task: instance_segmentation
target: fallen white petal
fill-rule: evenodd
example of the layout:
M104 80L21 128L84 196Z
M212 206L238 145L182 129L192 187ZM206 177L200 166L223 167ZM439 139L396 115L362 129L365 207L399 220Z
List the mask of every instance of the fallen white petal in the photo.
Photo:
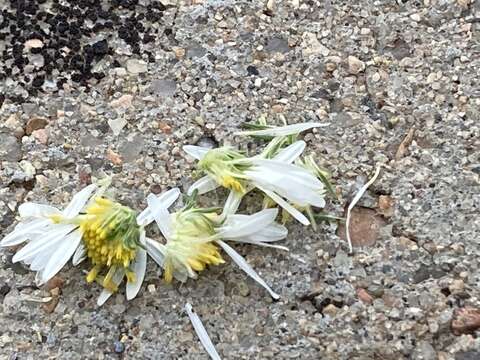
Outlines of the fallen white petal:
M84 245L82 244L84 243L80 243L80 244L75 252L73 256L72 262L73 266L76 266L82 262L86 257L86 250Z
M209 355L213 360L221 360L221 359L214 346L201 320L197 314L193 310L191 305L188 302L185 306L185 309L189 318L200 341L203 346Z
M56 208L49 205L40 204L29 202L20 205L18 210L20 217L25 218L31 217L40 218L45 218L53 214L61 214L61 212Z
M346 235L349 247L350 254L351 253L353 252L353 248L351 240L349 228L351 213L351 211L363 195L368 188L374 183L380 173L381 166L379 165L378 165L375 172L373 176L357 193L354 197L352 201L349 205L347 210L346 225Z
M254 270L246 261L245 259L232 248L223 241L218 240L217 242L223 249L241 269L256 281L267 290L274 299L278 299L280 296L273 291L265 282Z
M225 219L228 215L232 215L236 213L240 205L243 195L238 193L234 191L230 191L226 201L224 205L222 213L220 217L221 219Z
M73 197L71 201L65 209L64 208L63 215L67 218L72 218L78 215L78 214L83 208L89 199L93 192L97 187L94 183L86 187L76 194Z
M310 225L310 222L307 217L304 216L300 211L295 208L282 198L275 193L263 187L257 185L258 188L262 191L269 197L277 204L284 209L290 214L297 220L304 225Z
M13 246L21 244L27 240L31 240L31 235L45 230L47 225L51 223L49 220L43 219L36 219L24 224L20 223L17 227L0 242L0 246L5 247Z
M81 240L82 234L80 231L74 231L65 237L64 241L60 244L58 248L52 255L50 260L47 264L42 272L42 281L46 282L58 273L63 267L70 259L77 248Z
M180 194L180 190L177 188L173 188L163 193L157 197L158 201L162 203L164 207L168 209L172 204L176 201ZM141 226L146 226L155 220L154 219L150 207L146 206L148 207L140 213L137 217L137 224ZM154 197L156 195L150 194Z
M112 277L112 282L118 287L123 279L125 275L125 272L123 268L118 268ZM97 304L98 306L102 306L110 297L113 293L106 289L103 289L97 300Z
M312 128L328 126L328 123L301 123L299 124L294 124L278 127L274 127L267 129L262 130L258 130L244 131L235 133L235 135L250 136L271 136L275 137L280 136L285 136L297 134Z
M147 197L147 202L153 217L164 237L168 239L171 233L171 218L167 208L165 208L155 195L151 194Z
M145 246L147 250L148 255L150 255L155 262L162 267L163 267L164 263L164 252L162 247L163 245L156 241L149 238L146 238L146 242Z
M200 195L214 190L220 186L215 180L210 177L210 176L207 175L201 178L191 185L187 192L188 195L192 195L195 190L197 190Z
M296 141L296 142L281 150L273 159L276 161L282 162L290 164L294 162L303 152L306 146L306 142L299 140L301 141Z
M241 217L236 217L234 222L229 222L229 217L227 216L224 226L218 229L218 234L225 240L237 238L244 236L248 236L256 232L260 231L274 221L278 213L278 208L272 208L270 209L265 209L254 214Z
M146 251L142 248L138 248L134 262L132 268L135 274L135 282L127 282L126 289L126 295L128 301L136 297L140 289L144 279L146 269L147 255Z
M210 148L203 147L192 145L187 145L183 147L183 150L188 154L198 160L200 160L204 157L207 152L211 150Z
M68 233L72 231L75 227L75 225L59 225L54 229L40 238L27 244L14 255L11 262L16 262L21 261L43 251L47 247L48 247L53 243L58 243L62 241Z

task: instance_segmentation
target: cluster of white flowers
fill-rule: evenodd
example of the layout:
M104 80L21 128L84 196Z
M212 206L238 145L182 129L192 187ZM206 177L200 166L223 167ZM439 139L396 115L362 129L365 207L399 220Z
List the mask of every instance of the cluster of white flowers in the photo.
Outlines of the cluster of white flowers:
M182 282L195 277L207 267L224 263L222 250L248 275L265 288L274 299L280 298L229 243L237 242L289 250L275 243L286 238L288 231L284 225L275 222L281 207L284 222L291 216L304 225L315 224L314 208L324 208L326 192L333 191L327 179L328 173L318 167L311 157L302 157L306 143L295 139L300 132L321 125L317 122L279 127L270 127L239 133L248 136L269 137L270 141L261 154L251 157L229 147L211 149L190 145L184 147L184 151L198 160L198 169L205 174L188 189L186 205L175 213L168 211L180 195L180 189L174 188L160 195L149 194L146 199L146 209L139 214L114 200L108 193L109 180L87 186L75 195L63 211L51 206L27 202L19 206L20 223L0 243L0 247L11 247L26 243L13 257L13 262L22 261L35 271L37 284L43 284L57 274L71 259L74 266L88 259L91 265L85 281L99 283L103 288L97 303L101 306L119 287L125 279L127 300L133 299L138 293L144 280L148 255L162 268L165 281L170 283L173 279ZM217 208L198 208L194 200L197 194L204 194L221 186L231 190L222 211ZM251 215L237 214L242 196L256 189L264 195L264 209ZM187 303L186 310L211 358L219 358L198 317ZM146 236L145 227L155 222L164 239L153 239Z

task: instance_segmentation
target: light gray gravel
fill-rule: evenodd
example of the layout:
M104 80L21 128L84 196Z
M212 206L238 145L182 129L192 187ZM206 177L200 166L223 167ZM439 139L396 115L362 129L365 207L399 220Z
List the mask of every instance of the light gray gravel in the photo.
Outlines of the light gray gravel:
M20 104L7 96L0 108L0 229L4 234L13 229L17 206L27 200L65 205L73 193L93 179L110 173L120 201L142 210L146 194L177 186L185 190L192 181L193 162L181 149L182 144L230 144L254 152L263 144L232 136L243 122L254 120L265 114L271 123L321 121L331 124L304 135L309 149L332 174L340 199L327 207L330 213L343 216L343 208L380 163L383 173L361 201L355 237L357 243L373 236L374 244L349 255L347 244L337 233L337 224L324 224L316 231L290 223L289 253L247 246L235 246L282 298L276 302L231 263L203 271L198 281L165 285L152 261L139 296L128 304L122 291L101 308L95 306L100 287L85 283L81 269L66 268L50 289L35 287L34 274L21 264L10 263L14 248L0 253L0 359L207 359L182 308L188 300L201 317L220 354L226 359L373 359L471 360L480 358L480 114L480 2L467 0L291 1L172 1L156 27L172 32L142 47L153 54L155 63L132 53L116 33L103 32L114 51L100 62L108 76L99 81L91 80L89 89L68 80L61 91L53 92L44 85L44 92ZM464 308L473 308L473 325L469 334L458 322ZM26 135L27 124L35 118L45 118L49 124ZM14 78L0 85L0 90L13 97L19 89ZM31 301L52 295L59 300L55 308ZM242 210L258 209L259 197L251 194ZM223 200L224 193L201 198L204 205Z

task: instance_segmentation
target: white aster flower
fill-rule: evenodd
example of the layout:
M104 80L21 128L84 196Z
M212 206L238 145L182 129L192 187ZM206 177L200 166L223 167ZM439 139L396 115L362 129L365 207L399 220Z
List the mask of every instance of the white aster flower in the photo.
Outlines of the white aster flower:
M91 212L102 214L103 220L90 218L84 220L94 228L99 225L92 237L88 237L88 231L84 234L85 253L94 266L87 276L88 283L99 278L104 288L98 299L97 303L100 307L116 291L124 278L126 278L126 293L127 301L135 298L138 293L143 282L146 270L147 256L149 249L146 245L148 240L145 234L145 227L154 221L154 215L148 207L137 216L132 210L117 203L107 203L111 200L103 198L97 199L97 203ZM179 189L174 188L157 197L157 201L165 208L170 207L176 200L180 193ZM109 269L107 275L103 278L97 274L105 267ZM103 204L113 207L109 210L103 211L101 208ZM87 217L89 212L87 208Z
M190 145L185 146L184 150L199 161L197 167L207 175L193 184L187 193L192 194L196 189L200 195L214 189L220 185L235 192L237 197L241 197L249 191L255 188L260 190L304 225L310 225L309 221L296 207L303 207L312 206L321 208L325 206L324 192L324 184L306 168L293 164L303 151L305 147L305 142L297 141L282 149L277 148L283 139L276 137L261 156L247 157L239 152L227 147L211 149ZM266 158L273 154L273 158Z
M225 263L219 251L221 247L238 266L267 290L273 298L277 299L279 295L272 291L269 287L251 267L244 258L225 242L232 241L276 248L287 249L272 243L285 238L288 232L284 226L275 223L275 219L278 213L278 209L266 209L252 215L239 215L231 214L230 210L236 207L235 202L229 202L231 207L221 215L217 214L216 209L195 208L191 202L183 210L170 214L164 205L153 195L148 195L147 200L151 213L154 214L155 220L166 240L166 245L147 238L146 247L152 257L164 270L164 280L170 282L174 279L183 282L189 278L197 278L197 273L203 271L207 265L217 265Z
M117 290L119 285L126 276L127 280L126 289L127 300L134 299L140 288L145 274L147 254L145 247L145 232L144 227L153 221L153 216L148 209L137 217L134 211L104 196L105 187L100 188L94 195L97 185L91 184L75 195L63 212L51 206L29 203L22 204L18 209L22 220L12 233L6 236L0 244L4 247L17 245L27 241L29 242L13 256L13 262L22 261L29 265L31 270L37 271L37 280L41 285L57 274L73 256L73 265L77 265L88 257L93 266L86 278L87 282L98 281L104 288L97 302L100 306ZM157 199L164 206L169 207L175 200L179 193L178 189L173 189Z
M0 242L0 246L5 247L15 246L27 241L29 242L13 256L13 262L22 261L29 265L31 270L37 272L36 280L39 284L43 284L56 275L78 250L81 243L82 233L75 222L76 218L83 209L97 187L93 184L86 187L74 196L63 212L52 206L28 202L19 206L20 223L16 226L13 232L9 234Z

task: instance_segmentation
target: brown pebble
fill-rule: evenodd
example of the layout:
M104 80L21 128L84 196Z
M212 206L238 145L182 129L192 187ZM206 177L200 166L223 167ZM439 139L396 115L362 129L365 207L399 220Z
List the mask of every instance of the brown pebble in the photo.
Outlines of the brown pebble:
M460 309L455 310L451 326L453 333L456 335L466 334L473 333L475 330L480 329L480 309L471 307L458 308Z
M391 196L380 195L378 201L378 212L384 216L384 217L389 218L393 216L394 210L394 200Z
M38 117L31 119L27 122L25 132L27 135L31 135L35 130L44 129L48 123L47 119Z
M58 276L55 276L46 282L45 287L45 289L49 291L53 289L57 288L61 289L63 286L65 281L64 280L64 279L57 275Z
M373 298L365 289L361 288L360 288L356 290L358 298L364 303L367 304L372 304L374 299Z
M40 130L35 130L32 132L32 136L40 143L46 145L48 142L48 132L44 129L38 129Z
M121 165L123 162L121 156L110 149L107 150L106 158L115 165Z

